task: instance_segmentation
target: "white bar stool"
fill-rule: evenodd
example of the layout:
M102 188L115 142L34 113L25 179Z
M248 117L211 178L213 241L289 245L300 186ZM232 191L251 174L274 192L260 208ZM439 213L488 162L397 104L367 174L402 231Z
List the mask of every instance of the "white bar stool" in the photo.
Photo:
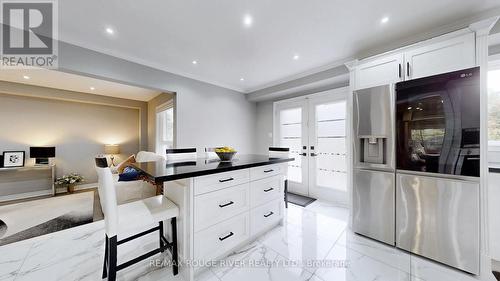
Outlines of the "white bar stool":
M105 225L105 253L102 278L108 278L108 280L115 281L117 271L121 270L156 254L169 250L172 255L173 271L174 276L178 274L177 225L176 218L179 214L179 210L177 206L163 195L159 195L142 200L120 205L117 205L116 196L116 189L114 185L111 170L102 160L96 157L96 169L98 176L98 191L104 215ZM138 257L117 265L117 246L153 232L159 230L159 247ZM131 229L136 229L142 226L150 225L158 222L158 226L151 228L139 233L120 240L117 237L119 233L123 233ZM163 221L171 219L172 235L172 241L169 243L164 235Z

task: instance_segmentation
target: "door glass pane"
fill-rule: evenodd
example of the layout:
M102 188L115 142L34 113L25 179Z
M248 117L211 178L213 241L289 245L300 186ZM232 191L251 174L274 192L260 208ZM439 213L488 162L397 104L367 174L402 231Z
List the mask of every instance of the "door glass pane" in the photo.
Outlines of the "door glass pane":
M340 120L332 121L328 120L326 121L318 121L317 126L317 133L318 137L328 138L339 137L345 137L345 120Z
M314 159L316 166L315 175L316 185L322 187L330 188L342 191L347 191L346 180L346 127L345 123L346 113L346 101L316 105L315 110L316 146L315 150L316 156Z
M301 183L302 181L302 157L300 156L302 144L302 108L299 107L280 111L279 123L280 137L280 146L290 148L291 157L296 159L292 162L288 162L288 180Z

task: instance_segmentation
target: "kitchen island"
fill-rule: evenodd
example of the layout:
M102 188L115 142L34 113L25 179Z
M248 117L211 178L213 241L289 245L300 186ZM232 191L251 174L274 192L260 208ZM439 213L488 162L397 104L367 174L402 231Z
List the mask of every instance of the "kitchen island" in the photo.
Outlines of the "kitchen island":
M135 167L140 170L152 181L159 185L163 185L163 193L178 206L181 211L177 220L178 232L178 246L180 266L180 274L187 280L194 280L195 275L204 269L203 265L223 257L237 248L250 242L268 230L281 223L284 211L284 181L287 170L287 163L294 158L276 158L263 155L237 155L231 162L222 162L215 159L202 158L189 160L165 161L134 163ZM164 233L169 233L167 228Z

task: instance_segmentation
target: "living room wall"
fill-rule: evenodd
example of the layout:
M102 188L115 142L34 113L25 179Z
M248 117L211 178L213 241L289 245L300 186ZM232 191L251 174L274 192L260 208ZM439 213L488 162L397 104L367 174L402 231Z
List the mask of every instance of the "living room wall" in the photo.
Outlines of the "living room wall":
M104 144L120 144L121 152L115 162L126 156L136 153L141 149L140 140L147 146L147 136L140 136L141 126L147 126L147 120L141 120L141 112L147 109L147 103L143 102L114 98L92 95L81 93L80 100L68 100L58 99L56 94L50 98L43 95L39 97L33 96L33 92L38 88L48 89L29 85L31 96L16 95L3 93L3 88L0 82L0 121L0 151L17 150L26 151L26 165L32 164L35 159L29 159L29 146L56 146L56 152L55 164L57 176L74 172L81 174L85 177L88 184L97 182L94 166L94 156L103 153ZM51 89L59 94L64 94L65 91ZM19 85L20 89L26 85Z

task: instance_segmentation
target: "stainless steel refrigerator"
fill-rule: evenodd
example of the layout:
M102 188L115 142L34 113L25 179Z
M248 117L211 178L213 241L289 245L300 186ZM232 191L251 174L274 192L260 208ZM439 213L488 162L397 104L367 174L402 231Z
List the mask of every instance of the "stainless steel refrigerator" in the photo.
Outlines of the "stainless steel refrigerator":
M396 247L474 274L479 274L479 221L480 129L480 97L479 68L470 69L402 82L396 84L396 134L397 138L396 151Z
M354 96L353 118L354 164L353 191L353 228L354 232L391 245L395 245L395 159L394 130L394 85L386 85L377 87L355 91Z

